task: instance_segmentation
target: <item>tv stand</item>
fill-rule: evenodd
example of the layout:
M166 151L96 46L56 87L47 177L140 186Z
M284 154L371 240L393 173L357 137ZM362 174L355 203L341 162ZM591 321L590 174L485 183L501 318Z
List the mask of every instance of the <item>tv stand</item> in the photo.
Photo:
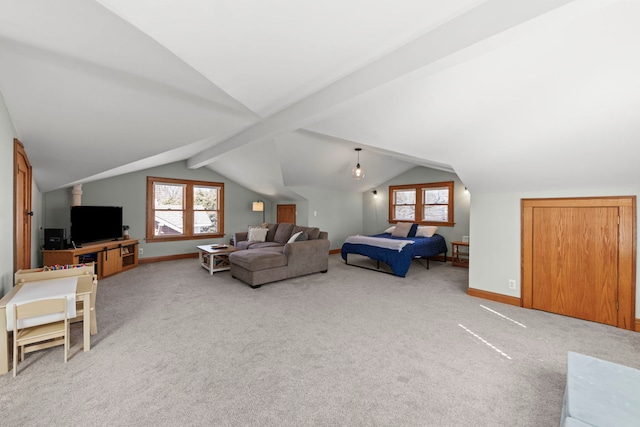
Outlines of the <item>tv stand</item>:
M125 239L125 240L85 243L80 246L76 245L76 248L61 250L43 250L43 262L44 266L67 265L96 262L98 280L138 266L138 245L139 243L137 239Z

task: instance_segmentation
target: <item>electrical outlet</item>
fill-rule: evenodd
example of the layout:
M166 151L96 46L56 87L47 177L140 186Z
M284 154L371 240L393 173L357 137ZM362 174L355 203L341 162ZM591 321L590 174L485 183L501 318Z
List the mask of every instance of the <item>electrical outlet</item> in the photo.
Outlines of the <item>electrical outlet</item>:
M508 282L510 290L511 289L516 289L516 280L511 279Z
M143 255L143 248L139 248L139 255Z

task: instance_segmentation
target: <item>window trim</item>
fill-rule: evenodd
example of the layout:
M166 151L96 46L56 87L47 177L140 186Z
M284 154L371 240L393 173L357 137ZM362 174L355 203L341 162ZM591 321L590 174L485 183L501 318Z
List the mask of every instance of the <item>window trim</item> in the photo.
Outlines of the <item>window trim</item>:
M415 190L416 194L415 219L411 222L421 225L448 226L452 227L455 226L454 217L454 181L401 185L393 186L389 186L388 209L388 222L394 224L401 222L407 222L409 220L395 219L394 198L394 191L401 190ZM447 221L423 221L417 219L423 217L423 190L431 188L439 188L444 187L448 188L449 193L448 212L448 217Z
M190 240L220 238L224 237L224 183L194 180L167 178L147 176L146 226L146 243ZM184 227L185 232L184 235L178 236L159 237L154 235L155 210L154 207L154 183L161 183L183 185L185 186L184 202L185 206ZM207 186L219 188L218 213L218 233L193 234L193 222L195 210L193 208L193 190L194 186Z

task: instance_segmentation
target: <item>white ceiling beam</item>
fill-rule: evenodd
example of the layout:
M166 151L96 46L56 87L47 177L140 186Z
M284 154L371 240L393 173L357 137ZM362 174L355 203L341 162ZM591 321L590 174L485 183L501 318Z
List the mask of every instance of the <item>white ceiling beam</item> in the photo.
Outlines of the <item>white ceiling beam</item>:
M331 113L339 105L360 95L444 58L452 54L576 0L489 0L451 20L387 55L335 82L323 89L282 110L229 138L218 141L215 145L190 158L187 163L189 168L198 168L214 162L224 153L250 143L265 140L302 127Z

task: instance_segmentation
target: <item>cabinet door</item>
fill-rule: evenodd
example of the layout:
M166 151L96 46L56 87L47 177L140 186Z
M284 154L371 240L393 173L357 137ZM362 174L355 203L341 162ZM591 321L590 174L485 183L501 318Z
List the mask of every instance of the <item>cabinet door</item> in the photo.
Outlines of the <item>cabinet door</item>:
M119 247L114 247L116 248L111 248L102 252L101 255L100 269L101 271L100 277L106 277L116 273L120 272L122 268L122 264L121 251Z

